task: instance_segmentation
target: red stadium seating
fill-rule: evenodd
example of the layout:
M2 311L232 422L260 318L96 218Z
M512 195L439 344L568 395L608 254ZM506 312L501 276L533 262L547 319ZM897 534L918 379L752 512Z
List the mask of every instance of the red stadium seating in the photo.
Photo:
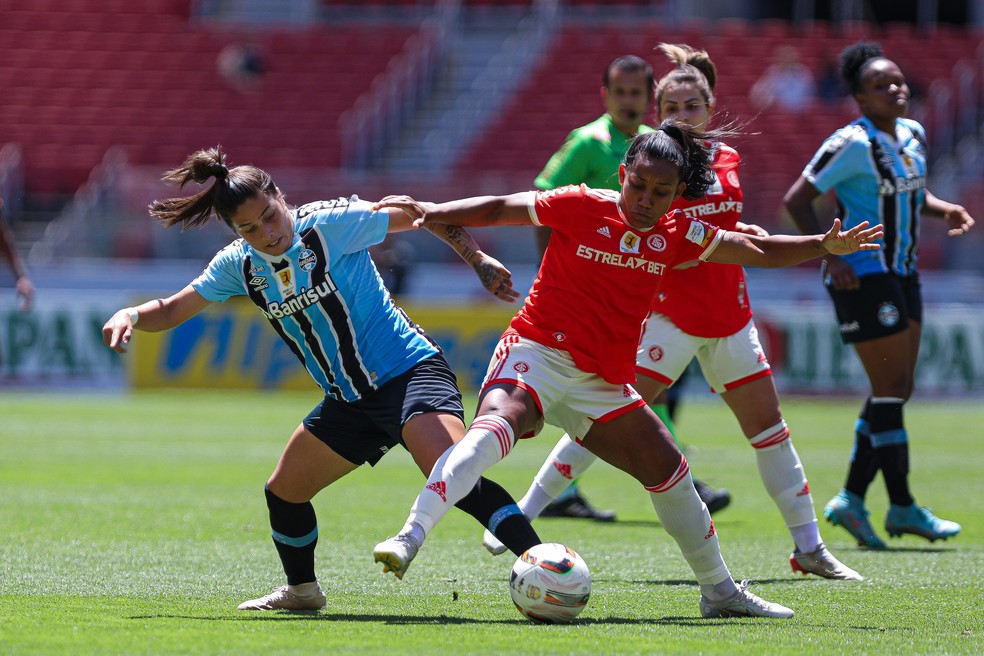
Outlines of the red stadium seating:
M735 122L743 135L730 139L742 155L742 180L748 219L776 229L782 197L826 136L857 115L850 100L831 104L816 101L803 116L793 116L770 109L759 112L748 98L748 91L771 60L773 52L778 45L796 45L803 61L819 78L824 64L837 57L841 49L860 38L878 41L924 93L932 79L949 76L956 59L972 56L982 36L971 30L940 27L946 38L932 40L932 48L912 48L913 30L892 24L883 29L862 25L835 28L819 21L796 27L780 20L754 23L731 19L703 27L694 23L680 26L635 20L630 31L622 25L567 25L559 32L531 76L493 124L459 161L459 170L468 172L515 170L524 174L530 183L571 129L595 119L603 110L598 94L604 65L621 54L638 54L653 63L657 78L670 67L655 49L659 42L686 43L707 50L718 67L719 79L716 91L720 123Z
M176 165L194 149L222 143L234 163L255 162L274 169L293 166L328 168L339 166L338 116L352 105L417 30L416 26L350 26L342 34L328 25L249 32L244 28L212 27L188 23L189 0L37 0L30 3L0 3L0 42L5 46L0 62L0 143L17 140L23 147L26 171L25 182L29 193L72 193L112 145L124 145L134 163L165 167ZM266 71L254 88L242 92L229 85L217 70L216 59L223 46L238 42L253 43L263 54Z
M172 167L194 149L222 143L234 163L252 161L271 168L304 167L335 168L341 163L338 121L418 30L417 23L346 23L343 30L331 25L253 30L189 22L191 0L0 0L0 142L15 141L23 144L28 191L70 193L110 146L123 145L135 163ZM597 117L603 109L598 95L604 63L629 52L648 58L659 75L669 68L655 48L659 42L686 43L708 49L719 69L718 99L719 123L733 121L744 134L732 140L743 156L743 179L749 217L775 216L782 195L825 136L854 116L850 103L815 104L804 118L792 118L771 110L758 113L747 92L781 43L798 46L803 62L817 74L846 45L861 37L879 40L923 94L935 78L950 76L955 60L973 56L981 37L975 31L941 26L926 35L907 25L835 27L819 20L794 27L783 21L666 24L653 19L613 20L564 24L529 77L495 120L458 161L458 173L511 173L530 183L570 130ZM215 64L222 47L237 42L252 42L264 55L266 72L254 89L239 92L224 81ZM373 6L429 6L431 0L371 0ZM931 47L912 47L916 38L932 37ZM325 7L359 4L342 0L322 0ZM468 0L469 5L485 7L488 0Z

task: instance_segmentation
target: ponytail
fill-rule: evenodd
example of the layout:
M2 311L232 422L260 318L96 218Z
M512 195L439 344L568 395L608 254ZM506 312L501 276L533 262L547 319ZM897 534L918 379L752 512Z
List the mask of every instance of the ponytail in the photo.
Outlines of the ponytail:
M165 172L161 179L182 188L189 182L193 181L201 185L214 178L212 185L190 196L156 200L149 205L149 212L168 228L179 223L183 229L202 226L209 221L213 214L232 227L231 217L242 203L262 193L275 197L280 193L268 173L256 167L247 165L228 168L225 154L219 146L205 150L200 150L188 156L181 166Z
M680 45L661 43L658 47L674 65L674 68L660 79L657 85L656 100L658 107L666 89L672 86L682 84L694 84L701 93L706 103L713 104L717 73L716 67L707 52L703 50L696 50L689 45L681 44Z
M692 127L668 118L655 131L641 134L634 138L625 156L625 167L631 167L638 161L668 161L676 165L679 171L679 179L687 185L682 196L688 200L696 200L703 197L716 180L712 167L710 147L705 138L720 136L715 133L702 135L695 132Z

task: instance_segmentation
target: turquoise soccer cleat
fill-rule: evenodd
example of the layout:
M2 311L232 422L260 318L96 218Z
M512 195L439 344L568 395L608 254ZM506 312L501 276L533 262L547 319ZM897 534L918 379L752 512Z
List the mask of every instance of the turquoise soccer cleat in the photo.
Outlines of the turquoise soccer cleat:
M921 536L933 542L938 539L945 540L958 534L961 530L961 525L955 522L938 518L928 508L920 507L914 503L909 506L891 505L886 517L885 524L886 530L891 537L899 537L906 533Z
M843 489L826 504L823 513L828 522L836 526L842 526L856 539L859 546L863 546L875 550L886 550L886 545L882 539L878 537L868 519L869 512L864 508L864 499Z

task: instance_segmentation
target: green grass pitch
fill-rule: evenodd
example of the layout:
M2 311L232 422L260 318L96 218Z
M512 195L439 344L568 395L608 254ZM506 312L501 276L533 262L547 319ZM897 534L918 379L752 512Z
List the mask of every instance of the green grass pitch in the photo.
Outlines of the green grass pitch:
M319 518L318 570L330 603L317 613L237 612L240 601L264 594L284 580L270 537L262 488L291 430L319 398L314 394L189 391L82 396L3 393L0 410L0 654L291 654L295 653L458 654L526 653L535 654L984 654L984 601L979 578L984 570L984 497L980 473L984 410L978 403L917 402L907 409L916 500L963 524L963 533L952 541L932 543L912 536L890 541L891 551L876 554L858 548L844 531L822 523L821 531L833 552L869 579L861 584L794 576L789 567L790 539L758 478L753 454L738 433L736 422L718 400L684 403L679 426L696 476L733 491L733 505L715 517L723 551L734 577L754 579L753 591L797 610L792 620L701 620L696 583L674 544L658 524L647 495L628 477L600 462L584 477L584 490L593 503L618 510L619 521L609 525L546 518L535 523L544 540L568 543L582 554L594 573L590 605L572 626L536 626L523 619L511 605L506 582L513 557L493 558L480 547L481 528L457 510L439 525L401 583L372 562L372 545L398 530L424 480L403 450L394 450L374 469L362 468L314 499ZM783 409L808 474L818 511L842 483L858 401L786 400ZM537 439L524 441L488 474L520 497L559 433L549 428ZM879 478L870 496L873 523L880 532L887 501Z

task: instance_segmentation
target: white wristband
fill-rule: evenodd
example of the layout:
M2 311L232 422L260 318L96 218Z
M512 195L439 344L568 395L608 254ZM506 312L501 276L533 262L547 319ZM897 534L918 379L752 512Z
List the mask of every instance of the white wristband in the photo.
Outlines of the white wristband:
M139 313L135 307L129 307L125 309L130 319L132 326L136 326L138 322L139 318Z

